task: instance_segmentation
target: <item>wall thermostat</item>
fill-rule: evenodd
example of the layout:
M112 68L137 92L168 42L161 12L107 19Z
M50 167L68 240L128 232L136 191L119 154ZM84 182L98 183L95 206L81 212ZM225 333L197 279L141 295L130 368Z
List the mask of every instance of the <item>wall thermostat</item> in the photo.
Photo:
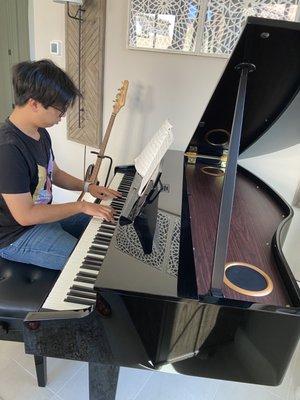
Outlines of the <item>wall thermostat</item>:
M50 53L54 55L59 55L60 57L62 50L62 42L57 40L55 41L51 41L50 44Z

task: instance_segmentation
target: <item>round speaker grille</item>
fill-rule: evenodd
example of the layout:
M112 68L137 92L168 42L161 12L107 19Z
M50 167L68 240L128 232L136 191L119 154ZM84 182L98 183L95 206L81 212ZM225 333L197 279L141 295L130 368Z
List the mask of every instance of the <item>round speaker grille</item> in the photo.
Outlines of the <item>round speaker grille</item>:
M208 131L205 135L205 140L210 144L214 146L223 146L228 144L230 135L229 132L224 129L215 129Z
M224 171L223 169L216 167L209 166L205 166L201 168L201 171L206 174L214 176L223 176L225 172Z
M258 297L267 295L272 292L273 288L273 284L269 276L263 271L257 267L250 264L239 262L226 264L224 275L224 283L229 287L237 292L250 296Z

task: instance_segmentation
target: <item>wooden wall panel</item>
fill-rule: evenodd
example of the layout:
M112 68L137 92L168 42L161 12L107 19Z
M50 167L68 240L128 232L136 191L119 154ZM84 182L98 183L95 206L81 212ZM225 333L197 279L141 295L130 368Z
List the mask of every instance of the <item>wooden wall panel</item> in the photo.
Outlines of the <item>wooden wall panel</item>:
M81 14L83 21L72 19L67 15L67 8L66 11L66 70L82 93L83 98L77 100L73 108L69 111L67 116L68 132L68 139L93 147L99 147L102 135L103 89L104 62L105 29L106 7L106 0L85 0L82 9L84 10ZM78 6L74 5L70 5L69 10L71 15L75 15L78 10Z

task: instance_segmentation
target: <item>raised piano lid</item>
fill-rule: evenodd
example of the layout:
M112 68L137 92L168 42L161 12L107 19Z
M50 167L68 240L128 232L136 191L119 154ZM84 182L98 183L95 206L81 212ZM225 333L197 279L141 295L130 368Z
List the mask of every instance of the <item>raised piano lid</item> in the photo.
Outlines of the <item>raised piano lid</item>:
M219 81L212 97L190 142L187 150L190 150L190 146L197 146L198 154L221 155L225 146L210 146L206 138L215 137L219 132L210 132L215 130L224 130L230 134L240 74L235 70L235 66L243 62L253 63L257 69L249 74L248 78L242 134L240 148L240 154L255 142L259 137L265 133L287 108L299 90L300 86L300 23L271 20L260 18L250 17L233 52ZM220 137L225 133L221 131Z

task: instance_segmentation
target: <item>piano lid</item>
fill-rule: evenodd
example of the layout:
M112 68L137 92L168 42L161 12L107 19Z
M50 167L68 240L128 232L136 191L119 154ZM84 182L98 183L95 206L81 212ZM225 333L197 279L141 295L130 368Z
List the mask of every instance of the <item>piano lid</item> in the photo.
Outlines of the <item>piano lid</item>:
M224 149L228 148L228 141L231 129L240 74L235 70L235 66L243 62L251 63L256 66L256 70L248 75L248 80L242 134L240 146L240 154L266 132L285 110L296 95L300 86L300 23L281 21L250 17L228 62L221 78L186 151L191 151L191 146L196 146L198 154L215 155L222 155Z

